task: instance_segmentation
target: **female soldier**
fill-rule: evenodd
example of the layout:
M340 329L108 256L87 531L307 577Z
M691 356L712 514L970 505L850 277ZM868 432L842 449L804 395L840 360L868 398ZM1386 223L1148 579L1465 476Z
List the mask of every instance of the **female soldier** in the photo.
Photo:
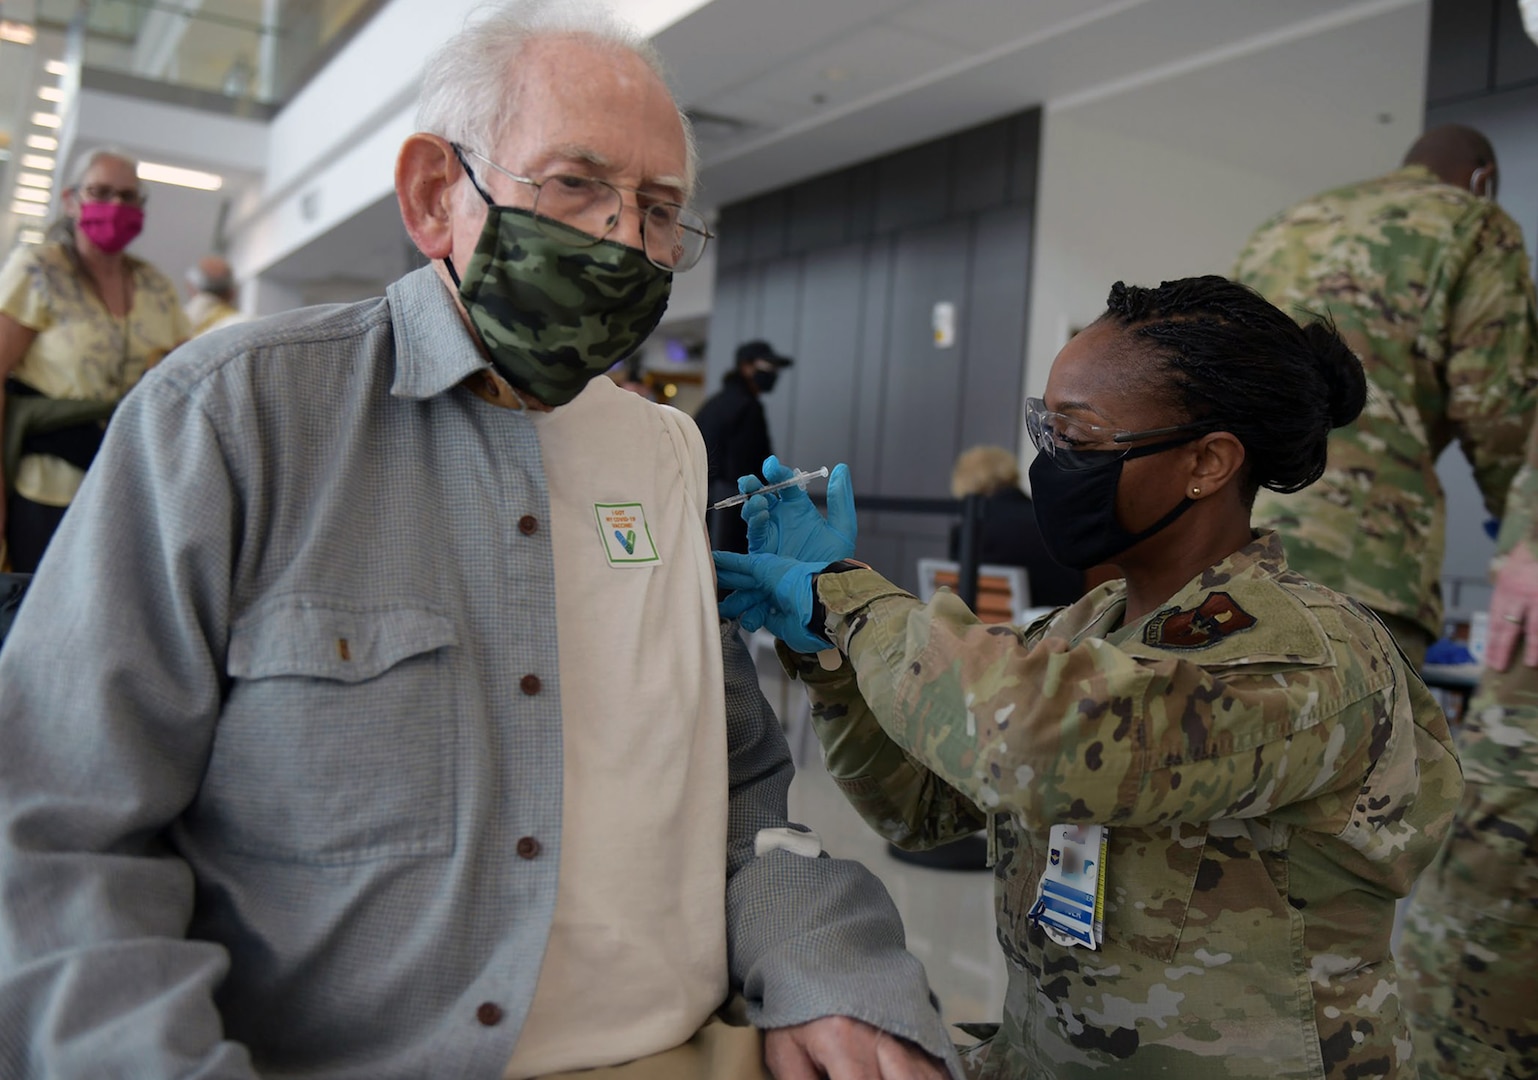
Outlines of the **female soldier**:
M797 491L750 501L751 555L716 555L723 585L741 590L721 605L783 638L782 657L808 684L830 773L870 824L896 843L923 848L987 824L997 841L997 917L1011 975L1001 1030L970 1056L983 1077L1409 1077L1413 1066L1389 943L1394 907L1443 838L1462 785L1443 716L1382 626L1359 604L1289 573L1278 537L1250 531L1248 510L1258 487L1296 491L1322 474L1327 432L1356 418L1365 398L1361 365L1329 326L1299 326L1252 291L1218 277L1111 290L1108 312L1059 353L1042 400L1028 401L1028 429L1039 452L1030 473L1038 518L1056 559L1080 567L1111 561L1126 575L1024 629L984 625L949 592L924 605L869 570L843 560L850 553Z

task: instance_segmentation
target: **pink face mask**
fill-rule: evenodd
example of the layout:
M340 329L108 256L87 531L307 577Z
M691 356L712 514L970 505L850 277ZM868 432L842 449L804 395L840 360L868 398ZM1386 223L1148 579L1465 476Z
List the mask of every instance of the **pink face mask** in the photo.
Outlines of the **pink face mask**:
M142 230L145 213L141 207L120 203L81 203L77 227L92 243L103 251L112 254L123 251Z

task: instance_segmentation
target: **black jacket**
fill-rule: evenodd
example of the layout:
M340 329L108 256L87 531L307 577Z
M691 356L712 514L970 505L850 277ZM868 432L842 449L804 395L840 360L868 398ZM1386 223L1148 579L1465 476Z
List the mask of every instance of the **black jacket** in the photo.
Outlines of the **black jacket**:
M726 376L722 389L706 401L695 418L705 444L708 462L709 498L714 502L737 493L737 481L740 476L759 473L764 459L772 453L766 417L758 397L739 372L734 371ZM736 509L712 512L710 525L713 546L721 550L746 551L746 527Z

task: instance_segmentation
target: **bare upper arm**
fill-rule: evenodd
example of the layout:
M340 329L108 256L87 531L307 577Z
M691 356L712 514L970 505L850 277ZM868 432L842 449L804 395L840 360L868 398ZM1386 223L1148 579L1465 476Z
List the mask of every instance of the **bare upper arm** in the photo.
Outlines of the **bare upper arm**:
M0 378L4 378L17 367L30 348L37 335L37 331L25 326L10 316L0 312Z

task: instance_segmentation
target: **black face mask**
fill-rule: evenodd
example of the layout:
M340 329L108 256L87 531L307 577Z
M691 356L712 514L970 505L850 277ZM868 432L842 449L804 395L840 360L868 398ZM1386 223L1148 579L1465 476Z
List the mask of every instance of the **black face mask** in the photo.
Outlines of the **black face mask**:
M1069 568L1083 570L1107 562L1171 524L1195 503L1187 497L1149 527L1137 533L1129 532L1117 521L1115 507L1124 461L1156 454L1198 439L1207 432L1198 433L1122 452L1058 450L1059 455L1071 455L1081 468L1065 470L1050 454L1038 453L1029 470L1034 511L1046 547L1054 560ZM1105 462L1093 462L1103 455Z
M752 381L759 393L768 393L774 388L778 378L778 371L773 369L766 370L762 369L755 369L752 374Z

